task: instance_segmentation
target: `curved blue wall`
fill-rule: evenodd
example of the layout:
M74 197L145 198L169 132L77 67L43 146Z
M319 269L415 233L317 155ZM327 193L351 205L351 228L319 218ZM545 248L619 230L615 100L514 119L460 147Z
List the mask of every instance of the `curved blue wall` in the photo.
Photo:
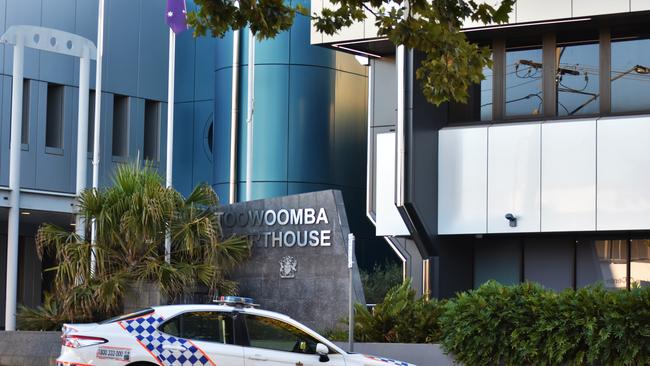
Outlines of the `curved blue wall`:
M256 49L254 135L252 194L253 199L273 197L334 188L342 190L351 227L359 239L360 246L374 238L374 231L365 217L365 204L367 129L367 72L365 67L359 65L353 56L309 45L310 30L309 17L298 16L292 29L271 40L258 43ZM215 128L213 157L214 167L213 186L223 202L228 202L229 193L230 131L232 55L232 34L216 42L215 99ZM245 198L247 67L247 32L242 32L240 51L240 77L238 147L238 201Z

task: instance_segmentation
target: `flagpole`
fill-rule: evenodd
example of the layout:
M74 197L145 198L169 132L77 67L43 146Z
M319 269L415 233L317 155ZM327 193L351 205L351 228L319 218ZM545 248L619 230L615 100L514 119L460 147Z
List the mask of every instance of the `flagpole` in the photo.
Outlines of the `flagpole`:
M248 43L248 87L247 110L247 143L246 166L246 201L250 201L252 197L253 146L253 125L254 103L254 77L255 55L255 37L252 31L249 29Z
M169 36L168 87L167 110L167 117L166 168L166 187L171 189L172 185L173 153L173 134L174 100L174 85L175 81L174 77L175 67L175 34L170 27ZM170 231L167 229L165 240L165 261L169 264L171 257L171 240Z
M96 64L95 99L94 125L93 128L94 133L93 138L93 159L92 164L93 168L92 185L92 189L98 189L99 181L100 144L100 134L102 83L103 44L104 38L104 0L99 0L98 17L97 50ZM96 219L92 217L91 228L91 275L94 275L96 270L96 252L97 226Z

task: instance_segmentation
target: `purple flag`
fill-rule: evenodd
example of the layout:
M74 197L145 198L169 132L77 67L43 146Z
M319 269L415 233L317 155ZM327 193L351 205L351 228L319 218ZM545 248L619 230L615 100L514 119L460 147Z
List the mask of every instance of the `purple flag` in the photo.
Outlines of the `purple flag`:
M166 20L168 25L174 33L179 34L187 29L186 18L186 7L185 0L167 0L167 7Z

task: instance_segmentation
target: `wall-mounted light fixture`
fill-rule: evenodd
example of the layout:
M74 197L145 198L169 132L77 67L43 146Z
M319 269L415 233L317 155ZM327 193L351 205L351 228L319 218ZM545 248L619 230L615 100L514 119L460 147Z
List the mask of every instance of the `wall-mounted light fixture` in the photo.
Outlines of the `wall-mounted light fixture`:
M505 217L509 222L509 226L512 227L516 227L517 225L517 218L511 213L507 213L506 215L505 213Z

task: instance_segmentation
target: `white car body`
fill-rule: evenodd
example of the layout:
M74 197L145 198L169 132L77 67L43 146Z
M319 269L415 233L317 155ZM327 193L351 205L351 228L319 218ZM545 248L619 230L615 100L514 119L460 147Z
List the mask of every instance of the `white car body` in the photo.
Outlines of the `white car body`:
M57 366L150 366L154 365L169 366L347 366L416 366L405 362L380 357L349 353L343 350L314 331L285 315L253 308L218 304L204 305L173 305L153 307L146 312L141 312L101 323L79 324L66 324L63 328L61 353L57 361ZM192 337L182 337L193 332L200 335ZM223 328L216 331L213 340L213 328ZM292 350L288 350L289 343L293 344ZM327 356L320 356L319 351Z

